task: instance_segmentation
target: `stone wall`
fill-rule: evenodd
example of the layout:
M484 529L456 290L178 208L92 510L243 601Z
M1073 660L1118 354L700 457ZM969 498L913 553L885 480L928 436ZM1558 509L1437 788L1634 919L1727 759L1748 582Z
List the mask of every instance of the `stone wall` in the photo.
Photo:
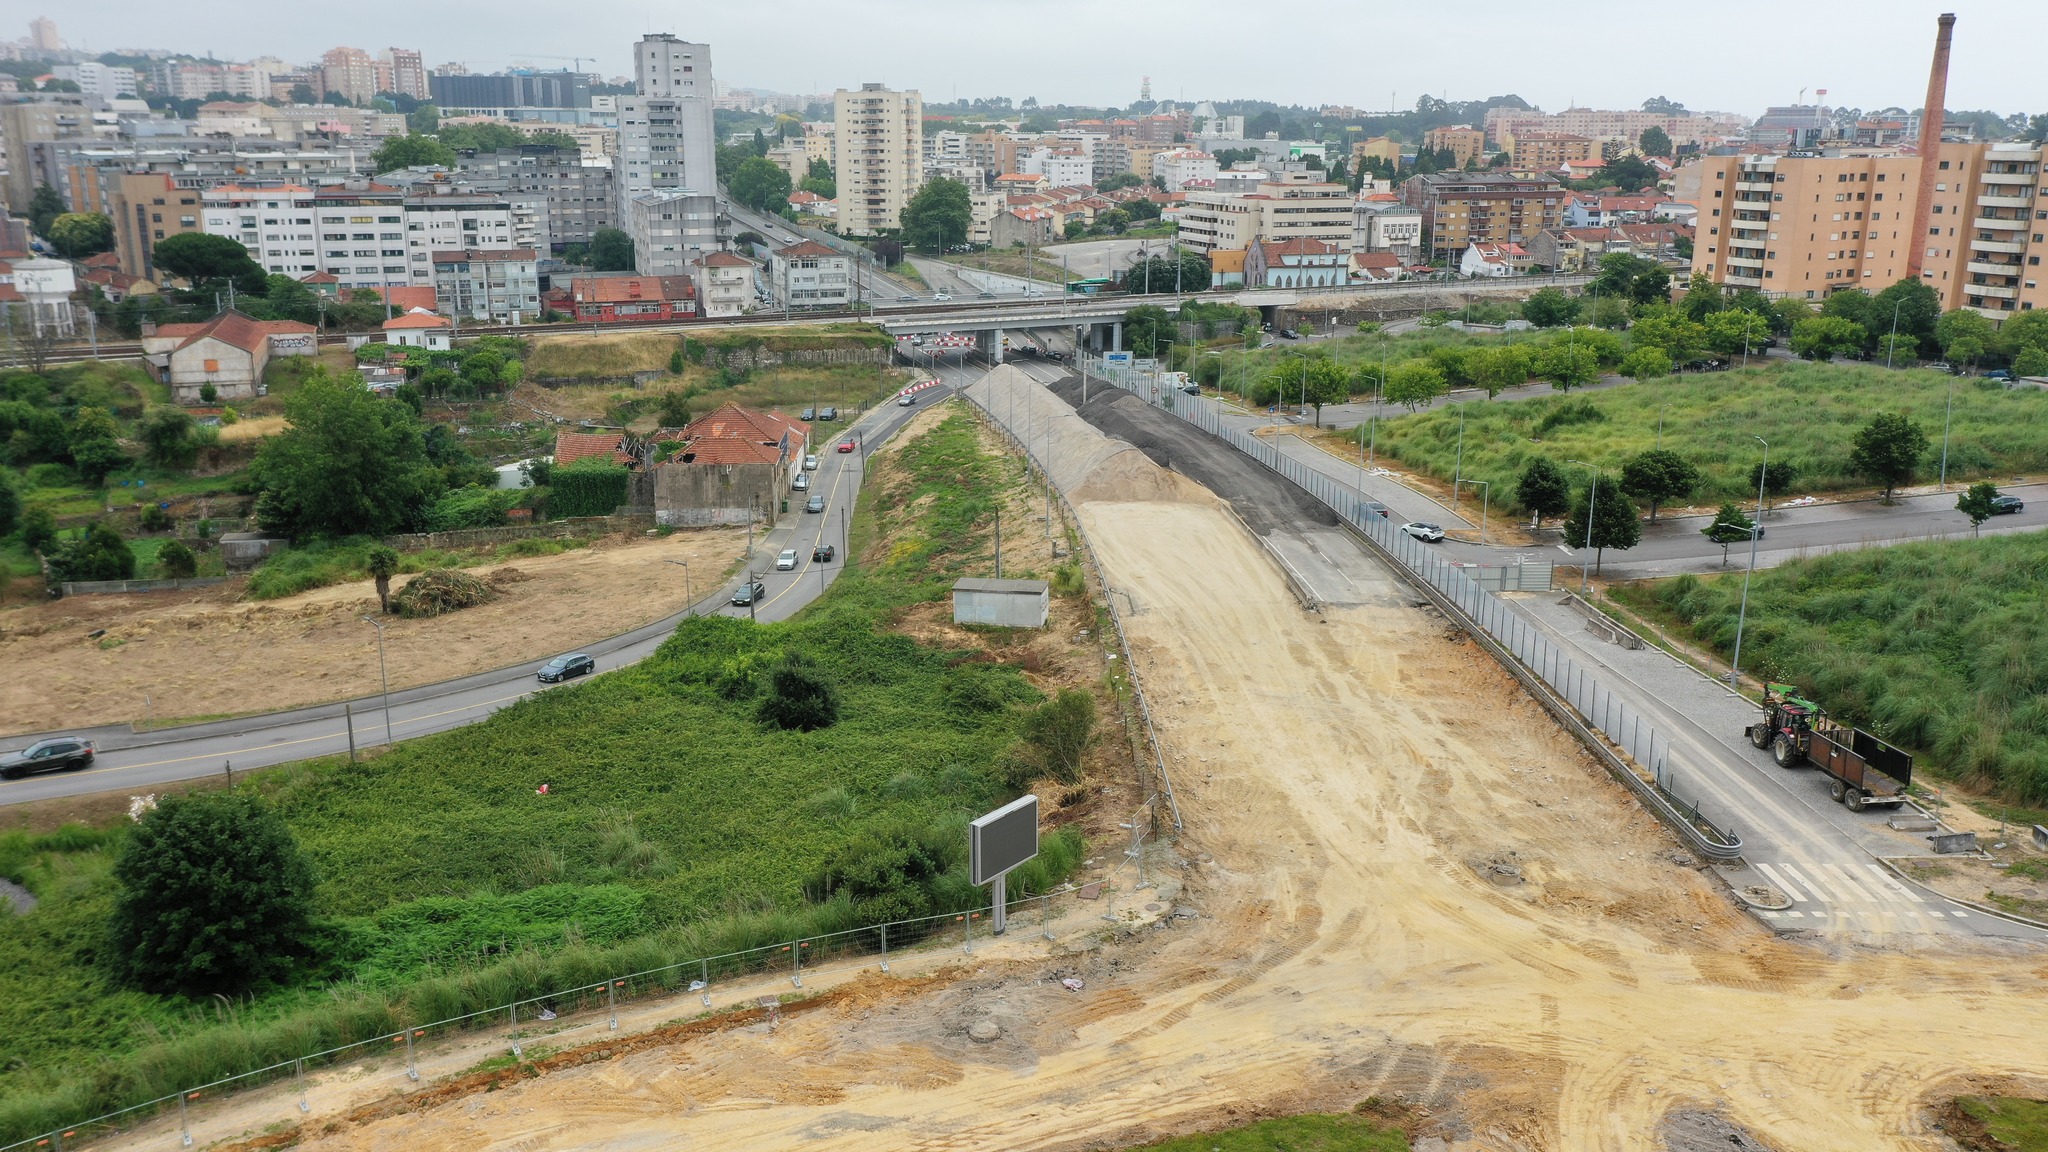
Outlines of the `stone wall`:
M755 522L774 525L781 501L800 495L788 492L784 466L776 464L742 464L736 465L671 463L654 468L654 516L659 524L675 527L698 527L740 525Z

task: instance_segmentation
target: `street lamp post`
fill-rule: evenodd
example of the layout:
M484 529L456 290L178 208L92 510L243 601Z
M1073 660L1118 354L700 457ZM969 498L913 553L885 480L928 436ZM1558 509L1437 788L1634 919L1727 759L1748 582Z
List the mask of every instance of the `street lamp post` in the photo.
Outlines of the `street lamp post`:
M1484 481L1468 481L1483 488L1482 520L1480 544L1485 546L1490 502L1490 482Z
M1466 404L1462 402L1458 405L1460 413L1454 470L1453 507L1457 506L1459 499L1459 492L1462 481L1462 443L1465 425Z
M1768 443L1763 437L1752 435L1763 447L1763 460L1759 472L1759 484L1757 522L1753 527L1749 566L1745 574L1738 618L1738 627L1729 677L1731 690L1739 693L1739 672L1742 644L1746 622L1746 607L1750 584L1755 569L1758 539L1761 533L1763 512L1764 490L1768 467Z
M1591 551L1593 530L1597 509L1597 489L1598 473L1594 465L1571 459L1570 463L1588 468L1591 475L1587 513L1587 528L1585 536L1584 550ZM1586 596L1589 584L1590 565L1585 564L1582 558L1582 580L1580 594L1582 599Z
M686 607L694 617L694 599L691 585L688 562L684 560L667 559L668 563L681 566L685 570L686 590Z
M385 656L384 633L384 622L363 615L362 621L371 624L377 630L382 703L386 727L387 745L393 743L391 720L388 695L388 674Z
M1944 428L1940 476L1938 491L1946 491L1946 475L1949 452L1950 431L1952 422L1953 400L1956 378L1952 375L1948 391L1944 422Z
M1886 364L1888 371L1893 365L1893 355L1896 344L1900 312L1903 302L1903 294L1895 303L1894 315L1890 337L1887 342L1887 359Z

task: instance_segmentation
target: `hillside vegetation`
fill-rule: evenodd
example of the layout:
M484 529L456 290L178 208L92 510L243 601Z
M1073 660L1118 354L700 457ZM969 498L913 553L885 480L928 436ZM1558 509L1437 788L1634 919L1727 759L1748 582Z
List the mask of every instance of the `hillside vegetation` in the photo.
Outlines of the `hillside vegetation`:
M1803 559L1756 573L1750 591L1743 651L1746 673L1794 684L1833 713L1914 751L1923 761L2027 803L2048 804L2048 535L2034 533L1959 541L1931 541ZM1742 583L1739 575L1702 579L1687 575L1661 583L1618 588L1617 599L1666 611L1725 657L1733 648Z
M11 1054L0 1076L0 1141L307 1051L672 961L972 905L986 897L965 880L966 819L1020 792L1016 746L1043 694L1017 665L923 645L887 627L901 611L944 595L952 580L986 555L987 515L1001 491L1020 480L1012 462L981 453L972 419L959 414L903 448L898 472L873 481L855 532L878 562L850 569L797 620L759 626L728 616L689 620L644 663L529 699L461 731L407 742L366 763L309 762L242 782L274 806L315 864L318 942L283 984L257 988L234 1006L146 994L122 983L104 943L116 889L110 870L129 826L0 835L0 871L42 898L34 913L0 920L0 1022ZM808 731L763 723L763 693L792 659L836 693L838 723ZM1079 835L1049 833L1041 857L1012 876L1011 892L1044 890L1081 862Z
M1462 476L1492 482L1496 500L1509 493L1529 459L1583 460L1616 472L1627 458L1659 446L1674 451L1700 469L1705 482L1693 499L1700 504L1756 497L1751 474L1762 452L1752 435L1770 441L1772 462L1788 462L1799 469L1792 493L1828 492L1870 485L1849 467L1855 432L1877 412L1904 412L1918 423L1931 442L1921 470L1930 480L1939 464L1944 411L1953 382L1954 408L1949 457L1950 480L2048 469L2048 393L1953 377L1930 370L1889 371L1866 364L1778 364L1765 367L1676 376L1557 398L1504 402L1484 400L1381 421L1377 433L1377 452L1448 482L1457 469L1460 416L1464 417Z

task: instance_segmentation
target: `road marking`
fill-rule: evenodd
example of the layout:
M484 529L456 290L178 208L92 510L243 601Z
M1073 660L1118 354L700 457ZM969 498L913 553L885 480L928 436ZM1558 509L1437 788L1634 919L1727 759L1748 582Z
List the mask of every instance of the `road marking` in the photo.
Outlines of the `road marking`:
M1556 546L1559 551L1564 553L1567 555L1571 555L1575 552L1572 548L1561 544Z
M1755 866L1761 872L1794 901L1802 901L1807 898L1794 886L1776 872L1769 864L1760 862Z
M1902 883L1878 864L1871 863L1865 865L1878 879L1881 886L1895 893L1903 895L1914 904L1924 904L1924 900L1911 888Z
M276 741L218 752L116 766L115 771L144 768L219 758L226 758L325 740L345 740L347 736L346 720L343 731L291 740ZM422 715L392 720L393 730L446 716L482 708L486 708L527 697L532 692L523 692L510 696L497 698ZM381 721L372 719L368 728L361 731L370 731L381 725ZM375 717L376 713L367 711L364 716Z
M1815 900L1824 903L1833 903L1833 898L1820 889L1789 863L1781 863L1780 866L1787 875L1796 878L1799 884L1811 892Z
M1832 878L1838 879L1843 889L1852 893L1860 903L1875 903L1881 900L1880 896L1871 893L1861 886L1851 872L1836 864L1828 863L1817 867L1831 875Z

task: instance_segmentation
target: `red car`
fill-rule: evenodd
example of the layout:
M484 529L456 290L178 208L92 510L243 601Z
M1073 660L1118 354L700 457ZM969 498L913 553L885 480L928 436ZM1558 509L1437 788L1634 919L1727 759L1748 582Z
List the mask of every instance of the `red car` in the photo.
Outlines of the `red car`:
M849 438L838 443L836 450L840 453L852 453L855 449L856 445L854 440Z

